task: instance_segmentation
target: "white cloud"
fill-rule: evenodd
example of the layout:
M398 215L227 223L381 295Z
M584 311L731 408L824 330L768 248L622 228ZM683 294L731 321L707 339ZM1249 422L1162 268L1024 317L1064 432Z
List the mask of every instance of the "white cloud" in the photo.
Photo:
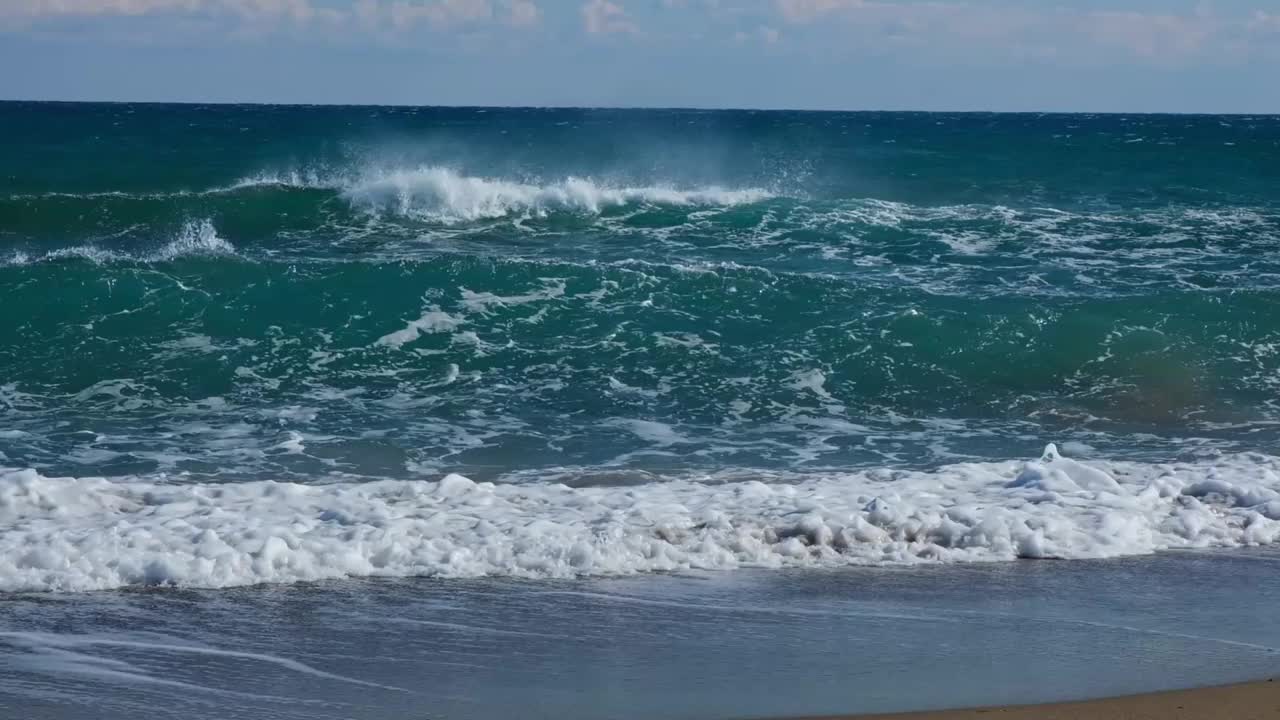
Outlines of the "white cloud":
M639 30L634 23L630 20L624 8L619 4L605 0L590 0L582 5L581 12L585 30L591 34L631 33L635 33Z
M1280 14L1275 14L1262 10L1257 10L1248 25L1250 31L1255 32L1275 32L1280 33Z
M1118 62L1122 56L1146 63L1183 63L1205 58L1240 59L1276 51L1280 16L1274 9L1223 14L1206 0L1188 4L1180 10L1098 10L1061 0L1045 3L1013 3L1002 0L643 0L648 6L666 9L651 18L644 34L671 44L709 36L733 37L736 42L764 46L785 44L792 51L837 54L863 48L917 49L936 57L1052 58L1054 62ZM389 38L418 29L468 31L489 25L525 31L542 26L548 14L578 15L584 32L593 36L642 33L637 20L628 11L625 0L263 0L0 0L0 30L14 30L68 18L187 16L229 32L263 35L289 28L353 29L374 37Z
M789 22L798 23L810 22L826 14L837 11L863 8L867 4L862 0L777 0L776 4L784 19Z
M746 44L753 41L757 41L765 45L773 45L778 43L781 38L781 34L779 30L773 27L765 25L761 25L753 32L739 31L733 34L733 38L734 42L741 45Z
M351 22L370 30L387 27L400 30L422 25L440 29L492 21L500 17L493 0L357 0L342 8L317 4L311 0L0 0L0 18L18 19L30 22L56 18L121 16L134 17L162 13L236 17L250 25L261 26L280 21L302 24L325 21L331 24ZM534 0L499 0L501 4L501 20L510 26L525 27L536 25L541 20L541 12Z
M375 30L389 26L393 31L405 31L421 26L439 30L497 22L516 28L529 28L540 24L542 16L541 10L535 0L496 0L461 0L359 0L352 7L352 16L367 29Z
M326 8L316 8L307 0L221 0L222 5L232 12L252 21L266 21L278 19L289 19L299 23L306 23L320 18L331 19L337 18L341 14Z
M313 0L0 0L0 31L21 29L36 26L43 22L80 18L140 18L153 15L167 15L177 17L220 18L231 22L227 30L239 36L260 35L283 26L333 26L344 22L351 14L313 3Z
M1165 58L1185 56L1201 49L1209 38L1216 30L1216 23L1211 16L1198 13L1194 16L1184 16L1131 12L1097 11L1083 18L1080 24L1084 33L1098 43L1124 49L1135 55L1148 58Z
M862 33L863 47L880 43L923 45L939 48L950 46L985 49L1032 33L1054 13L1051 9L1036 9L930 1L886 2L871 0L776 0L776 9L786 23L804 25L823 20L823 27L836 26Z
M206 4L204 0L7 0L0 3L0 15L33 17L50 16L75 16L122 15L135 16L161 11L197 11Z
M462 24L490 20L493 16L493 8L488 0L429 0L425 2L418 0L396 0L388 8L387 13L391 23L396 29L405 29L421 23L425 23L437 28L451 27Z
M1051 5L1014 6L941 0L774 0L775 11L784 22L800 25L838 21L851 32L860 32L867 43L888 42L905 43L964 52L991 50L1023 51L1029 47L1074 48L1079 58L1108 49L1151 61L1172 62L1213 51L1223 52L1247 28L1268 27L1277 18L1259 10L1251 20L1244 17L1227 18L1216 14L1211 4L1202 1L1186 14L1113 10L1093 10Z
M541 19L541 9L531 0L509 0L507 23L516 27L529 27L537 25Z

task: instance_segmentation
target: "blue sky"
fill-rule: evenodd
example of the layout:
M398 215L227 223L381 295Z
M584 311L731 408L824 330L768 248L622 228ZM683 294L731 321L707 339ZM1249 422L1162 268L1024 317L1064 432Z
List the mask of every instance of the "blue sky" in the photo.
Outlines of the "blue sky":
M211 0L0 0L0 98L54 99L500 105L662 106L851 109L1280 112L1280 3L1275 0L1047 0Z

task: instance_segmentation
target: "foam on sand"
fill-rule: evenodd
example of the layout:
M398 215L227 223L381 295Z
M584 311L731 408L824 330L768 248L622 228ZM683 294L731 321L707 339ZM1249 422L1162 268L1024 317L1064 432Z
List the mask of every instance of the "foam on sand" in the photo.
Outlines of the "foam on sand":
M1192 463L1079 462L1061 457L1052 445L1039 461L956 464L929 471L876 470L817 476L762 475L759 481L719 483L687 479L628 487L569 487L557 484L490 484L453 474L436 481L389 481L309 485L289 483L168 484L138 479L51 478L29 469L0 471L0 591L83 591L141 585L219 587L351 577L472 576L568 577L682 570L1010 560L1018 558L1096 558L1150 553L1161 549L1269 544L1280 536L1280 458L1250 454Z

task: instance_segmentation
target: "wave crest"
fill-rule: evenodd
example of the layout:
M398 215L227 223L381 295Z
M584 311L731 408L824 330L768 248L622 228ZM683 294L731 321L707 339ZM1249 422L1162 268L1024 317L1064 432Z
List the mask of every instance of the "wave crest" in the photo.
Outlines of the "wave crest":
M208 218L186 222L173 239L151 252L137 254L102 248L92 244L60 248L38 255L33 255L20 251L15 251L7 257L0 259L0 266L19 266L65 259L82 259L98 264L121 262L138 262L147 263L166 262L189 256L236 255L236 249L230 242L218 235L216 228Z
M236 250L230 242L219 236L212 222L206 218L198 221L186 223L175 239L166 244L146 258L151 261L171 260L179 257L191 255L208 255L235 254Z
M256 187L285 187L338 190L354 207L376 213L387 213L424 221L454 223L503 218L509 216L543 216L559 211L595 215L612 208L630 205L726 207L760 202L775 196L761 188L732 189L714 185L682 189L673 185L617 185L589 178L569 177L545 184L467 175L441 166L421 166L415 168L368 171L352 176L327 176L321 173L296 171L261 174L235 182L227 191Z

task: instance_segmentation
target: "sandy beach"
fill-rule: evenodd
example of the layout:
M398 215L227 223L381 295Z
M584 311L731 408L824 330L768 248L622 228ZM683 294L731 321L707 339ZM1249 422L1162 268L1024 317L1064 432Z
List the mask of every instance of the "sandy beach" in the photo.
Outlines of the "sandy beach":
M1055 704L982 708L916 713L855 716L857 720L962 720L997 717L1003 720L1256 720L1280 718L1280 684L1270 680L1216 687Z

